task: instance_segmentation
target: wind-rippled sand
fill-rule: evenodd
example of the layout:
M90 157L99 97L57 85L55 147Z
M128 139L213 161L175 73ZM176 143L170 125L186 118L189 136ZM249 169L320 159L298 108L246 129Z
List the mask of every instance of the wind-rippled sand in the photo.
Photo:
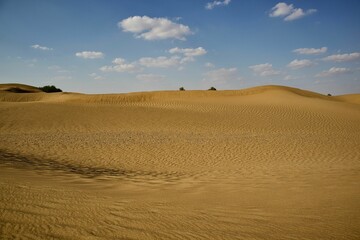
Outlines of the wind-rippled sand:
M36 90L22 85L1 85L0 98L0 239L360 239L360 94L331 97L297 89L275 86L267 86L235 91L185 91L98 95L88 95L72 93L14 93L21 87L31 92Z

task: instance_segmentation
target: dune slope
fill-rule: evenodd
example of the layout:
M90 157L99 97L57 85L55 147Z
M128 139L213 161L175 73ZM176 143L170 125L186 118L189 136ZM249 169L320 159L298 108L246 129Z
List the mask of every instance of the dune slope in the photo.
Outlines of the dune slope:
M39 88L28 85L22 84L18 84L10 83L8 84L0 84L0 91L4 91L16 93L37 93L42 92Z
M265 86L235 91L179 91L97 95L70 93L16 93L0 90L0 234L3 238L70 239L358 239L360 235L360 187L360 106L357 102L358 95L331 97L303 90L278 86Z

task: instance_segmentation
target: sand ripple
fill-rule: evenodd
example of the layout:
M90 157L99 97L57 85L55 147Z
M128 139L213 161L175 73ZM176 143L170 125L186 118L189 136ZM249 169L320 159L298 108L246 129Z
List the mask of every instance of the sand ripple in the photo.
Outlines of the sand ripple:
M330 97L293 88L268 86L238 91L204 91L162 92L104 95L21 93L2 91L0 85L0 239L359 239L360 213L360 107L357 95ZM29 86L22 86L30 91Z

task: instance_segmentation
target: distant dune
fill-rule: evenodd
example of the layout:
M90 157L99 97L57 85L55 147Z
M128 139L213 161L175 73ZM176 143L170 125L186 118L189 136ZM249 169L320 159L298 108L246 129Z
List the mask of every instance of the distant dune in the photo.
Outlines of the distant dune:
M22 84L8 83L10 84L0 84L0 91L4 91L16 93L35 93L42 92L39 88L28 85Z
M9 239L322 239L360 239L360 212L360 94L329 96L299 89L281 86L265 86L239 90L217 91L165 91L118 94L45 93L32 86L17 84L0 84L0 238Z
M119 103L144 102L154 100L168 100L175 99L180 100L204 98L211 97L217 99L223 97L237 97L260 94L266 94L270 92L278 92L275 94L291 94L303 97L312 98L316 98L333 101L340 101L359 104L360 102L360 94L353 94L337 96L328 96L313 92L289 87L272 85L256 87L246 89L238 90L207 91L203 90L175 91L164 91L142 92L138 92L123 94L91 94L69 93L56 93L46 94L37 88L32 86L20 84L0 84L0 101L19 102L28 102L39 101L64 102L99 103ZM15 93L24 93L22 94L13 94Z
M336 97L339 100L350 103L360 104L360 94L348 94L346 95L340 95Z

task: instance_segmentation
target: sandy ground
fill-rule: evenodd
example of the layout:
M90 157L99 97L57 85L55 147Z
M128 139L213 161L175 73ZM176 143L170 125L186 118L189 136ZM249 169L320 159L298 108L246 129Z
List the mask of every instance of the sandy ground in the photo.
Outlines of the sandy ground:
M235 91L185 91L98 95L89 95L73 93L15 93L7 91L13 85L0 85L0 239L360 239L360 94L329 97L297 89L275 86L267 86ZM16 88L27 87L19 84Z

